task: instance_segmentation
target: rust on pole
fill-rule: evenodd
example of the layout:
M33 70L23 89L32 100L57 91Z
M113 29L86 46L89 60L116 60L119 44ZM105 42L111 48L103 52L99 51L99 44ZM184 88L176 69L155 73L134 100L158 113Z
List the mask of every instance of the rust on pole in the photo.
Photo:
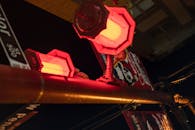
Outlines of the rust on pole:
M165 93L153 91L143 90L117 86L108 84L101 82L87 79L75 78L66 78L62 77L43 74L35 71L13 68L4 65L0 65L0 103L70 103L83 103L81 104L88 103L129 103L152 104L165 104L170 103L173 101L171 96Z

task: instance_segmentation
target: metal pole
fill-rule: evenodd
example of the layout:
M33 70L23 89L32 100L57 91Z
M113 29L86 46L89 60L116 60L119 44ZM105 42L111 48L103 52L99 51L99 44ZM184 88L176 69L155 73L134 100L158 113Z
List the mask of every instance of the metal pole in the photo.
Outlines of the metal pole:
M97 81L85 79L75 78L66 78L62 77L43 74L34 71L15 68L13 68L4 65L0 65L0 103L129 103L152 104L165 104L170 103L173 101L171 96L165 93L153 91L135 89L133 88L116 86Z

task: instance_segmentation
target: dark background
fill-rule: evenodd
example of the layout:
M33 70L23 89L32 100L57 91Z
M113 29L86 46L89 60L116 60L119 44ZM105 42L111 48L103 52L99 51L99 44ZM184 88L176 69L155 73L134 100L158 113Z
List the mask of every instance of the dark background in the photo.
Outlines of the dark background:
M10 23L18 39L23 50L30 48L41 52L46 53L55 48L68 52L70 54L73 61L74 65L82 71L88 74L91 79L95 79L99 77L102 73L101 69L91 48L90 44L87 40L83 40L79 39L75 32L71 24L44 11L27 3L20 0L10 1L12 0L0 0L1 3L6 13ZM39 113L23 125L16 129L19 130L65 130L71 128L82 121L86 120L95 115L109 108L115 107L109 111L105 114L93 121L94 122L105 117L110 114L119 111L120 105L113 105L109 104L99 105L76 105L44 104L39 107ZM142 59L150 78L153 83L158 82L160 77L166 76L182 67L195 61L195 38L193 33L191 37L185 41L185 46L182 48L177 50L173 53L160 61L152 62L145 59ZM194 82L195 78L193 77L186 81L185 81L174 89L175 92L178 92L187 97L194 98ZM120 116L98 129L119 129L124 130L129 129L123 117ZM22 105L6 104L0 104L0 121L1 121L10 114L16 111Z

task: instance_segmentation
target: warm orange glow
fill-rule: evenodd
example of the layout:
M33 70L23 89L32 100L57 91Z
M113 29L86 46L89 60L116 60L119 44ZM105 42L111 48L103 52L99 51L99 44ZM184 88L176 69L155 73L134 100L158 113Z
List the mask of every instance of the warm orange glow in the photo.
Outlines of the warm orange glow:
M107 21L107 28L103 30L100 34L101 35L109 39L115 41L113 40L117 40L120 36L122 31L120 26L116 23L113 21L109 19Z
M99 35L96 36L95 39L93 39L91 40L102 46L110 48L117 48L126 40L127 40L128 31L129 27L128 23L126 22L124 18L114 12L110 12L108 20L107 19L106 29L102 30Z
M61 51L57 49L54 49L48 53L48 55L53 56L57 58L60 58L61 60L61 62L58 62L58 65L60 65L64 68L64 72L66 69L67 74L64 76L72 77L74 75L75 69L75 68L72 62L71 58L69 54L63 51Z
M128 47L132 45L133 41L134 34L135 28L135 22L129 12L123 7L112 7L104 6L109 13L107 17L104 19L99 19L101 24L97 25L98 26L100 30L99 30L95 27L83 28L79 28L80 24L82 26L86 25L85 22L89 24L93 22L87 16L86 19L80 17L76 18L75 22L73 26L80 38L85 38L91 41L93 41L92 42L99 53L112 55L116 55L123 51ZM78 22L80 18L82 22ZM80 16L78 11L78 14L76 15ZM88 13L88 14L93 15L93 14ZM89 10L84 10L87 11Z
M58 57L48 55L39 53L39 55L41 62L42 66L41 71L42 73L46 73L51 74L65 76L69 76L70 71L67 61L64 59L62 59Z
M75 70L75 68L72 62L70 55L68 53L55 49L54 49L47 54L43 54L39 52L35 51L31 49L27 49L25 52L27 58L30 64L32 70L38 71L44 73L55 75L70 77L73 77Z
M135 23L134 21L126 9L121 7L109 7L105 6L109 13L106 25L106 28L103 30L94 38L87 37L83 36L83 37L88 39L92 41L96 48L98 52L105 54L116 55L125 49L129 46L132 45L135 27Z
M62 75L63 77L63 75L68 73L67 70L65 70L63 66L56 64L44 62L42 62L43 66L43 69L42 67L41 72L46 73L48 73L58 75ZM65 62L63 63L67 65Z

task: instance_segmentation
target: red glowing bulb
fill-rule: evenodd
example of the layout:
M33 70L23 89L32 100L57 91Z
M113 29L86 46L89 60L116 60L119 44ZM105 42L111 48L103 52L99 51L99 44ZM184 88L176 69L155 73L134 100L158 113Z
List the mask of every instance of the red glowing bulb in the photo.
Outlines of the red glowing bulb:
M106 29L103 29L94 39L92 38L87 38L93 42L98 52L105 54L116 55L120 53L121 51L125 50L128 46L132 45L133 37L134 36L135 24L134 20L132 18L125 8L119 7L106 7L109 12L110 12L107 20Z
M82 13L86 13L85 15L85 19L81 18L79 12L77 12L75 23L73 25L76 31L80 38L85 38L91 41L92 41L98 52L105 54L113 55L117 55L118 54L132 44L134 33L135 27L135 23L133 19L129 13L125 8L121 7L109 7L105 6L101 8L98 8L104 10L104 8L109 12L109 13L106 20L102 19L101 25L98 30L97 29L98 25L97 24L94 29L98 32L92 31L88 34L89 33L82 33L86 31L78 27L82 27L82 24L87 24L91 25L90 19L91 15L89 11L81 9ZM82 22L78 22L79 20L80 19L84 20ZM101 6L102 5L98 4L97 5L101 7ZM96 11L96 8L92 9ZM105 29L104 26L103 26L105 23ZM94 4L94 3L92 5L96 6ZM101 12L105 12L107 11L103 11ZM107 15L106 12L105 15ZM102 17L103 16L99 17L102 18Z
M108 82L113 82L113 76L112 72L113 68L112 58L111 55L116 55L125 50L128 46L132 45L135 27L135 23L133 19L129 13L125 8L119 7L108 7L103 5L103 3L97 0L97 1L93 2L89 1L85 2L80 6L79 10L77 10L74 21L73 26L80 38L85 38L91 41L94 45L98 52L103 54L107 54L107 58L106 69L104 75L97 80L101 81Z
M28 48L25 52L27 58L29 62L32 69L32 70L41 71L39 72L50 74L62 76L71 77L74 75L75 67L74 67L70 57L68 53L55 49L50 52L47 54L43 54L39 52L29 49Z

